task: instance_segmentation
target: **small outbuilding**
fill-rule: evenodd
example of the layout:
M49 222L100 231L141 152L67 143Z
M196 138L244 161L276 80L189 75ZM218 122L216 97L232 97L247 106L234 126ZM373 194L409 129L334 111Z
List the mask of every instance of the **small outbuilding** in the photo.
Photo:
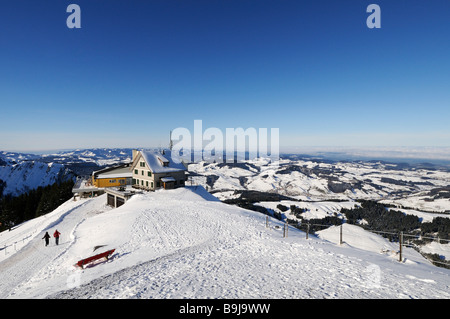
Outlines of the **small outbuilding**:
M129 188L121 187L115 188L117 187L113 187L111 188L106 188L105 191L107 195L107 203L109 206L116 207L116 208L121 206L130 198L137 192L133 189L130 190Z

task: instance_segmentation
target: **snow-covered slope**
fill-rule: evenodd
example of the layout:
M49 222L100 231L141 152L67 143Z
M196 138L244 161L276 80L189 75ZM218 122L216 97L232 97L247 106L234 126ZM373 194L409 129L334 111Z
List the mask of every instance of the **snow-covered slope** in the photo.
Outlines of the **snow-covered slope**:
M193 187L135 195L125 205L115 209L107 207L105 196L77 201L68 201L52 213L29 221L11 230L0 234L0 248L17 241L17 252L9 245L7 253L0 249L0 298L264 298L450 298L450 271L432 265L415 252L405 248L405 261L397 262L395 256L387 253L385 240L358 229L358 245L353 245L350 239L340 246L324 232L323 239L311 236L307 240L303 232L290 227L287 238L283 238L282 224L272 218L266 228L266 216L220 202L201 187ZM77 260L113 248L116 252L110 260L82 270L73 267ZM58 247L53 242L45 248L42 237L46 230L51 234L56 228L63 234Z
M63 181L68 179L73 178L73 174L61 164L51 163L45 163L34 161L26 161L11 165L0 166L0 178L6 185L3 190L3 195L10 195L17 196L30 190L49 185L59 181Z

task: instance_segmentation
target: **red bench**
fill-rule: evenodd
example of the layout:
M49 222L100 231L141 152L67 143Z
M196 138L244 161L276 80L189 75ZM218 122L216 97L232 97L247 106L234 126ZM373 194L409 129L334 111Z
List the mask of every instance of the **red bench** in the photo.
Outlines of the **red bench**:
M106 258L107 261L109 257L110 256L114 253L115 249L114 249L107 251L87 258L85 259L79 260L76 264L76 266L78 266L82 268L84 268L84 266L92 262L102 258Z

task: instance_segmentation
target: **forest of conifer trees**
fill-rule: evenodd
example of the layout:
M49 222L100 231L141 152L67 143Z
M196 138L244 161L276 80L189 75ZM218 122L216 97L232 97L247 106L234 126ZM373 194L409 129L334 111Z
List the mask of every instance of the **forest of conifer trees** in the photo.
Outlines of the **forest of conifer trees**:
M0 232L30 219L43 215L52 211L73 196L72 191L74 183L71 179L68 181L62 182L43 187L39 187L35 189L16 197L13 197L9 195L0 198Z

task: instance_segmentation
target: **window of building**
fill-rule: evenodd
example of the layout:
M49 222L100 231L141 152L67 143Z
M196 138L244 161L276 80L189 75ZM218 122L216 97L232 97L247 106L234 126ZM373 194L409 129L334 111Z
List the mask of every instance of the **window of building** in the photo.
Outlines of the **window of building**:
M151 177L152 176L151 171L148 171L148 176Z
M138 170L136 168L134 171L135 174L138 174Z

